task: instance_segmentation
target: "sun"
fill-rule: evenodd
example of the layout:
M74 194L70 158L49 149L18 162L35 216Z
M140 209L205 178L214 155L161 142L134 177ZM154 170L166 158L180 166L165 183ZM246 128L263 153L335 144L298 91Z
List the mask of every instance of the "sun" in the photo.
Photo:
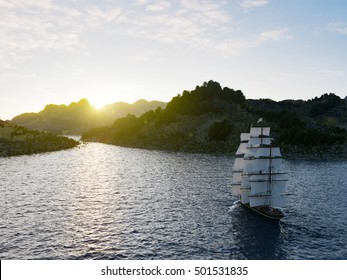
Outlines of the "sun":
M114 98L107 96L100 95L98 96L92 96L88 98L89 101L91 105L97 109L99 109L108 104L111 104L115 102Z

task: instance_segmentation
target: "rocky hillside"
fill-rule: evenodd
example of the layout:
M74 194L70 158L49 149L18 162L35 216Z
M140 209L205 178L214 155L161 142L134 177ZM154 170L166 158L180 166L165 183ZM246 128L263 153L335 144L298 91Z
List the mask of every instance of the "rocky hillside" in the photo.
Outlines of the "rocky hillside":
M274 139L277 143L281 145L284 155L288 157L347 157L347 150L346 146L347 134L345 128L347 121L346 101L333 94L327 94L308 101L292 100L277 102L270 100L246 100L241 90L234 90L226 87L222 88L219 83L210 80L190 91L185 91L171 100L164 109L151 110L138 117L131 115L115 120L112 125L95 128L83 134L82 139L86 141L95 141L123 146L174 151L223 153L234 153L239 143L239 136L241 132L248 132L250 125L255 124L258 118L262 117L271 125Z
M78 142L72 139L56 135L52 133L46 132L34 131L6 122L0 120L0 157L13 156L46 152L55 151L72 148L78 145Z

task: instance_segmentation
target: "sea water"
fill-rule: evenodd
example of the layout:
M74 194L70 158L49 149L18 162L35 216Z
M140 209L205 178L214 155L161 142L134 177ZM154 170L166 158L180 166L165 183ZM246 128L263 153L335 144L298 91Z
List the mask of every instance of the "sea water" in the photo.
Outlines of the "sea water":
M0 259L129 259L133 260L152 259L347 259L347 161L314 161L284 160L288 181L287 190L289 194L285 211L286 217L279 223L269 221L236 203L231 194L233 156L175 153L126 148L96 143L89 143L70 150L27 156L0 158Z

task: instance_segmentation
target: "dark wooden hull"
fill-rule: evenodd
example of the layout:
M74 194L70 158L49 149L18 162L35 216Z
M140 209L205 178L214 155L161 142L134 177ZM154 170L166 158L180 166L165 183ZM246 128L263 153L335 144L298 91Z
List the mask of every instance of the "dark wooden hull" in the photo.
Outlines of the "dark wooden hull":
M258 214L263 216L274 221L278 221L282 219L285 215L284 216L283 212L278 209L267 207L269 206L262 206L252 207L248 204L242 204L242 205Z

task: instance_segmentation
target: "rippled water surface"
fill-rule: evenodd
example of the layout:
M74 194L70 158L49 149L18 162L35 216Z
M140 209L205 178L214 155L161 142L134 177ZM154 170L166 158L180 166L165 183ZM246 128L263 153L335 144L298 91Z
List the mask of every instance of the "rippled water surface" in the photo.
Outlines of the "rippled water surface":
M292 195L288 197L286 216L280 224L270 222L235 203L230 193L232 157L195 154L173 153L124 148L93 143L72 150L29 156L0 158L0 259L347 259L347 161L284 161L288 172L288 190Z

